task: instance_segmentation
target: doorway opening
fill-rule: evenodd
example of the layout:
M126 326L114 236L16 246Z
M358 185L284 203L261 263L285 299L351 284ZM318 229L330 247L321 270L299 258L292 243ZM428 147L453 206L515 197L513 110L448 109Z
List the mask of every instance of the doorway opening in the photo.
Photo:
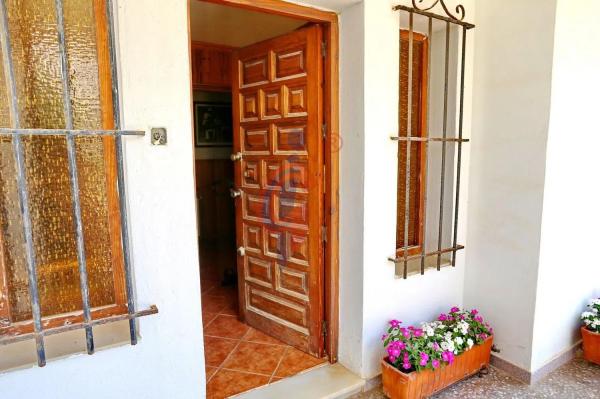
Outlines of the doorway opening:
M331 59L327 47L335 15L314 10L281 2L239 6L237 1L191 0L190 11L196 185L207 390L209 398L225 397L276 381L334 361L337 332L337 288L333 283L337 275L337 246L337 226L333 225L332 198L332 170L337 170L337 158L331 156L332 131L335 127L331 100Z

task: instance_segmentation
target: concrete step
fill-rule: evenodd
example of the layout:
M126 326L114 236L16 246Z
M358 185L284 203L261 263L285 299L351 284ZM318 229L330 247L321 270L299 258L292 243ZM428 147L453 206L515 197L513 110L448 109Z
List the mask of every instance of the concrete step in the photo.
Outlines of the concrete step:
M365 385L365 381L352 373L339 364L327 365L313 369L301 374L284 379L275 383L246 392L240 394L232 397L236 399L342 399L347 398L362 391Z

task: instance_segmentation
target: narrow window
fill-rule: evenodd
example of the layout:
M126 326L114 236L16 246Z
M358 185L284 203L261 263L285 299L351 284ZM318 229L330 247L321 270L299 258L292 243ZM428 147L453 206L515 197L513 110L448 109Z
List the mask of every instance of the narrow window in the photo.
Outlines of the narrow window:
M426 187L424 179L425 164L428 160L424 145L419 142L411 142L410 177L406 180L407 154L407 141L398 141L398 169L396 241L397 255L404 255L406 217L405 213L406 197L406 182L409 181L409 193L408 250L408 255L414 255L421 252L423 237L424 191ZM411 119L411 137L423 137L427 127L426 111L427 107L428 57L428 41L425 35L413 32L412 86ZM399 112L399 135L406 138L408 129L408 98L407 94L409 87L409 31L401 30L400 35L400 89Z

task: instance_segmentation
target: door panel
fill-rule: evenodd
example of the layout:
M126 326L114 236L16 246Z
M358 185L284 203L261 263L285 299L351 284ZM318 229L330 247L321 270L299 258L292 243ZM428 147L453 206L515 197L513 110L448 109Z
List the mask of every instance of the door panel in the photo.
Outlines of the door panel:
M242 153L242 159L235 162L236 185L241 191L241 196L236 199L236 219L238 246L244 248L243 254L238 254L238 272L240 296L240 314L248 324L306 352L320 357L323 353L321 330L323 316L323 248L321 239L323 182L322 134L322 80L321 29L317 26L311 26L286 35L238 50L234 55L233 99L234 105L234 151Z

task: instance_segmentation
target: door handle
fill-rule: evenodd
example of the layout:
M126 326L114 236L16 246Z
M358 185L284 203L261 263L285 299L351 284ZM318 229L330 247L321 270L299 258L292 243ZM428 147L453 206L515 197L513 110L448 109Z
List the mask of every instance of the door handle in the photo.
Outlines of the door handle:
M232 189L234 188L230 189L230 194L232 198L236 198L241 196L242 192L240 189Z
M230 157L231 161L238 161L242 159L243 155L241 152L236 152L238 153L231 154Z
M246 256L245 255L245 248L242 246L240 246L237 250L238 255L242 257Z

